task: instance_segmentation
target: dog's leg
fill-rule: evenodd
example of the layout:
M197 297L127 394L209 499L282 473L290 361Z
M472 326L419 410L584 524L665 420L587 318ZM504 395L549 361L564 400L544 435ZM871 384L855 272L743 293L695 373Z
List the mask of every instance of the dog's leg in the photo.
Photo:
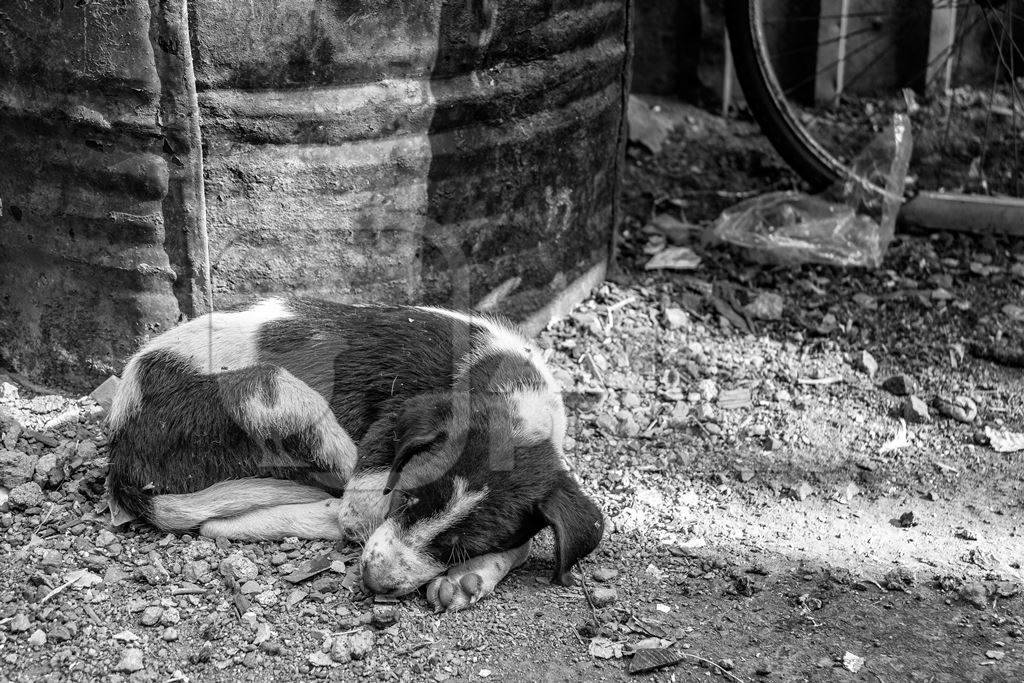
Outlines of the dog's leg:
M365 472L356 474L349 482L342 497L316 502L266 507L230 517L211 519L200 526L200 534L210 537L223 537L235 540L274 540L294 536L302 538L335 540L346 538L364 540L383 520L387 513L390 497L382 494L388 472Z
M324 397L283 368L267 363L246 369L217 375L220 397L225 407L238 424L258 443L273 441L279 442L292 436L304 438L309 453L295 454L301 457L309 457L319 466L339 475L344 482L351 476L357 459L357 449L349 434L338 422Z
M494 591L498 583L513 569L525 562L530 552L530 541L521 546L507 551L479 556L455 566L428 584L427 591L427 599L437 611L457 611L474 604Z

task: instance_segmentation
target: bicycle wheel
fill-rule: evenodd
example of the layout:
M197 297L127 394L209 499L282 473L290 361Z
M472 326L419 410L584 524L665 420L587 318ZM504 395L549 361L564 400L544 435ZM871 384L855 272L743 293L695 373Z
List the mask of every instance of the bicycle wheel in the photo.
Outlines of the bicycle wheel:
M873 0L731 0L726 3L726 19L737 76L752 114L781 155L816 191L851 176L850 162L887 124L896 110L911 113L915 146L910 179L914 190L1024 197L1024 183L1019 162L1024 120L1024 46L1013 35L1024 37L1024 0L914 0L896 3Z

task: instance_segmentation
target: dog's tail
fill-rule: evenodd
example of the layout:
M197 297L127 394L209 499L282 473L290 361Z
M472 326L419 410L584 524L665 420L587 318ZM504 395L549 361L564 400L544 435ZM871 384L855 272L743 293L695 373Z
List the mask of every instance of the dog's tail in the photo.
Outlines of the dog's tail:
M153 496L150 500L150 508L146 516L152 524L166 530L178 531L193 529L214 518L234 516L257 509L280 505L315 502L332 497L330 493L318 488L283 479L263 478L245 478L220 482L198 492L186 494L164 494Z

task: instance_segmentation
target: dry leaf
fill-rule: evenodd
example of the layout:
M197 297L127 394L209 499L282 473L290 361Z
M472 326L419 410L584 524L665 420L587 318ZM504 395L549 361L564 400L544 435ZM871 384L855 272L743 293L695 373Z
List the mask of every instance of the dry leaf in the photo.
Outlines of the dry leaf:
M901 449L910 446L907 431L905 419L900 419L900 426L895 435L889 440L884 443L879 450L879 455L881 455Z
M855 673L859 672L865 663L865 659L849 652L845 652L843 659L843 667L849 671Z
M589 655L603 659L622 658L622 644L614 642L606 638L600 637L591 638L589 649Z
M1012 453L1024 450L1024 434L1006 431L997 431L989 427L985 427L985 433L990 441L992 447L996 452L1005 453Z
M681 247L669 247L657 253L649 260L645 266L646 270L664 269L679 270L694 270L700 265L701 259L691 248Z

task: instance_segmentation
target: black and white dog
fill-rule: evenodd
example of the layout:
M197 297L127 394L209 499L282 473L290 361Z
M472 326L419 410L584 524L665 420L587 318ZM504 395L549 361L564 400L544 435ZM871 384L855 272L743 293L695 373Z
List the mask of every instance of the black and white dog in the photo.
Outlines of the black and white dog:
M269 299L244 310L207 314L152 339L127 364L109 415L111 457L108 484L111 508L171 531L198 529L204 536L254 540L290 537L330 539L353 538L365 542L361 562L363 584L374 593L400 595L429 582L426 595L437 608L455 610L476 602L528 556L530 538L547 525L553 527L556 549L554 582L571 584L571 567L599 544L604 518L567 469L562 450L566 422L559 390L535 346L497 320L428 307L355 306L303 299Z

